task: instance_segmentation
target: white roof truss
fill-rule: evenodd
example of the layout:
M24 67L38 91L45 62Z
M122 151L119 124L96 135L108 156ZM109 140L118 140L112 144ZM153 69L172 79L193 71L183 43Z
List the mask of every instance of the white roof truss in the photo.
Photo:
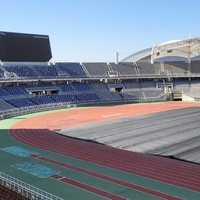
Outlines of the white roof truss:
M152 49L151 58L151 62L154 63L154 60L161 58L172 56L187 58L189 63L191 62L191 58L195 57L200 56L200 37L197 38L189 39L188 40L174 41L166 43L161 44L153 48Z

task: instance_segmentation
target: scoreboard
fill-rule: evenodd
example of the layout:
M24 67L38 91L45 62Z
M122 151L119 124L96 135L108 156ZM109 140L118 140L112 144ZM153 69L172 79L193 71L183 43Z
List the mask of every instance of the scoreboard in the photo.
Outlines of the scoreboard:
M1 61L12 62L45 62L49 61L52 57L51 49L50 45L49 36L47 35L27 34L21 33L17 33L5 32L1 31L0 34L0 59Z

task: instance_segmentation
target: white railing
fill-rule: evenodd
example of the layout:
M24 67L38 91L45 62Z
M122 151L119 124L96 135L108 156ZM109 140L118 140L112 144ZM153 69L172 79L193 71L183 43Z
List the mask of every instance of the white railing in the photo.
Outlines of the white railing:
M11 189L16 192L23 196L24 196L32 200L63 200L63 199L51 194L33 186L15 178L6 174L2 172L0 172L0 184L5 187L9 189Z
M52 104L48 104L32 106L20 108L16 108L5 110L0 111L0 120L8 118L22 115L26 114L30 114L30 113L46 111L60 109L69 108L74 106L73 104L65 103L54 103Z

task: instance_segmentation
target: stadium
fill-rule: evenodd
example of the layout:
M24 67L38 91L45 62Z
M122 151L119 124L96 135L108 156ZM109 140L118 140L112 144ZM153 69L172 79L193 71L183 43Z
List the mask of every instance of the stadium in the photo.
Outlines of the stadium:
M51 62L52 54L48 35L29 34L5 32L0 31L0 38L0 128L0 156L1 160L0 171L0 199L21 200L25 199L40 200L51 200L110 199L117 200L134 199L138 200L163 199L177 200L181 199L200 200L200 149L199 145L200 93L200 38L190 38L186 40L176 40L166 42L154 47L142 50L128 56L119 62L117 52L115 62Z

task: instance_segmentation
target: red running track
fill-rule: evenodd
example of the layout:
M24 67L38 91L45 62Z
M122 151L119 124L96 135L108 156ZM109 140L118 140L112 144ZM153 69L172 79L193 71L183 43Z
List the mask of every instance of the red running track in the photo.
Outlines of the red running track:
M133 184L119 180L114 178L97 173L90 171L74 166L64 163L47 158L41 156L35 155L31 156L33 157L40 160L61 166L66 168L69 169L86 174L94 177L108 181L125 187L131 188L131 189L139 191L145 193L155 196L160 197L164 199L176 200L180 200L180 198L174 197L170 195L158 192L159 191L152 190ZM54 175L53 178L59 179L59 180L63 178L57 175Z
M58 135L46 129L10 129L10 135L16 140L31 146L42 149L52 152L76 158L87 161L104 166L119 170L144 177L181 187L200 192L200 166L194 164L182 162L144 154L134 152L124 151L114 148L89 142L74 139Z
M55 175L51 177L55 179L69 184L80 188L91 192L107 198L109 199L120 200L125 200L125 198L109 193L98 189L87 185L73 180L65 177L63 177L59 175Z

